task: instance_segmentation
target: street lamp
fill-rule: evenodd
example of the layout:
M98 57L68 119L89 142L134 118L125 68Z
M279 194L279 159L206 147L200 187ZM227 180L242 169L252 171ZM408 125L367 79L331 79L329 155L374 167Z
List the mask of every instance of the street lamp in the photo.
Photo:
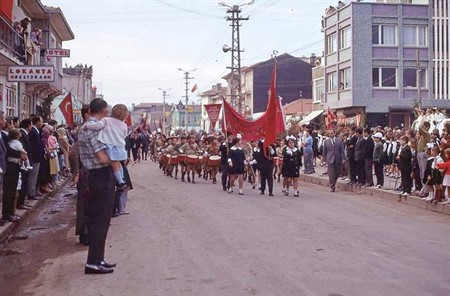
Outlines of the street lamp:
M158 88L158 90L161 90L163 94L163 125L162 123L163 129L163 134L165 134L166 126L166 117L165 113L166 97L166 92L170 90L172 88L166 89Z
M189 80L192 79L193 79L193 77L189 77L190 72L196 71L197 69L195 68L191 70L186 71L181 68L178 68L176 69L184 73L185 85L185 96L186 100L185 109L185 131L186 135L188 133L187 128L187 108L189 96L188 97L189 85Z

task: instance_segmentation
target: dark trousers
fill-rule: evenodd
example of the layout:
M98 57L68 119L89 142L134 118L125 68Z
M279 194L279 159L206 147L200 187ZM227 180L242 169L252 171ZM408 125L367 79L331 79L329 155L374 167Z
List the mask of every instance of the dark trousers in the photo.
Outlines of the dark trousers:
M220 165L221 172L221 176L222 184L223 188L229 188L228 170L228 168L229 168L227 163L223 164L222 162Z
M328 163L327 165L327 169L329 180L329 185L332 190L335 190L335 186L338 178L341 172L341 167L342 163L332 162L334 163Z
M362 161L357 161L355 162L356 170L356 174L357 182L363 184L364 184L366 180L365 173L364 160L360 160Z
M377 181L377 185L381 185L382 186L384 185L384 181L383 166L382 162L378 161L375 161L374 164L375 173Z
M148 145L143 145L142 148L142 153L141 151L142 156L141 159L147 159L148 157L148 149L149 149Z
M3 180L3 193L2 214L2 218L5 220L9 219L9 217L15 213L15 200L20 169L18 164L10 162L6 162L6 173Z
M421 178L420 177L420 169L418 165L414 167L413 168L413 173L414 177L415 189L420 191L423 187Z
M260 169L261 185L261 191L265 191L266 187L266 182L267 180L269 194L272 193L273 193L273 166L271 167L266 168L262 168Z
M403 192L411 193L413 184L413 179L412 181L411 175L412 169L408 168L404 169L400 168L401 174L401 180L403 188Z
M29 177L29 172L23 171L21 171L21 179L22 185L21 183L21 188L18 193L18 196L17 205L22 205L26 202L25 201L27 193L27 189L28 185L27 185Z
M93 264L98 265L104 259L105 245L106 239L110 224L113 208L115 188L115 180L111 166L104 167L104 168L89 170L88 181L88 197L86 203L86 214L89 236L89 248L87 260L87 264Z
M349 158L349 165L351 182L357 183L357 171L356 162L354 158Z
M78 193L77 195L76 216L76 226L75 235L82 235L87 236L88 232L87 221L85 211L86 207L86 203L88 196L88 177L87 179L88 172L82 167L79 172L79 181L77 185L77 189Z
M374 185L373 178L373 160L371 159L366 159L364 160L365 180L365 184L372 186Z

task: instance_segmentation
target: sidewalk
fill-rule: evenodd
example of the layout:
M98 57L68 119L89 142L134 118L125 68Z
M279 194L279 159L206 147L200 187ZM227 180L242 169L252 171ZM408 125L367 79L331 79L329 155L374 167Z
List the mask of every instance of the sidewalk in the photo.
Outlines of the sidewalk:
M26 200L31 205L31 209L27 210L22 210L16 209L16 213L22 217L18 222L7 222L4 226L0 226L0 244L7 240L14 231L24 223L27 223L28 217L38 210L40 206L50 198L61 192L61 191L69 182L71 178L67 178L61 185L56 187L56 188L53 192L43 195L40 200Z
M394 188L400 184L400 180L397 181L393 178L389 178L385 175L384 181L385 185L382 189L367 187L360 187L349 185L348 181L344 181L339 177L336 187L337 194L340 191L345 191L357 193L363 195L372 196L376 198L392 201L399 202L403 204L420 208L448 215L450 215L450 204L444 205L441 203L437 203L427 202L421 198L412 195L408 196L401 196L399 192L392 191ZM328 176L322 174L326 171L326 167L320 167L318 164L315 168L316 173L307 175L300 173L300 180L311 183L328 187L329 185ZM376 179L374 175L374 182Z

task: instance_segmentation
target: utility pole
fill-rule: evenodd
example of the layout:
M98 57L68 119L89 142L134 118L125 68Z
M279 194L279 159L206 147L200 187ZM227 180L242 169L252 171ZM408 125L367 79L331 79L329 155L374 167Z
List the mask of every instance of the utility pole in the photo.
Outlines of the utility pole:
M249 2L241 5L228 5L223 2L219 3L219 5L224 7L228 7L227 14L231 14L231 16L227 17L227 21L231 21L232 33L232 42L231 47L224 45L222 49L225 53L231 50L231 67L226 67L231 70L230 86L231 96L231 103L234 108L241 114L243 113L243 103L241 81L241 59L240 55L242 51L240 47L240 34L239 29L241 25L239 21L246 21L250 18L240 16L241 11L241 7L248 5L252 5L255 1L253 0Z
M166 99L167 91L171 90L169 89L171 88L167 89L157 88L162 91L163 95L163 122L162 127L163 125L163 129L162 133L165 134L166 128L166 109L165 111Z
M185 96L186 100L185 109L185 119L184 117L185 125L185 130L186 136L188 132L187 129L187 118L188 108L187 110L189 97L188 95L189 89L189 80L193 79L193 77L189 77L190 73L196 70L196 68L192 69L193 70L186 71L180 68L178 68L179 71L184 72L185 86Z
M416 80L418 96L418 105L420 111L422 108L421 88L421 67L419 59L419 50L417 50L416 53L417 63L416 76Z

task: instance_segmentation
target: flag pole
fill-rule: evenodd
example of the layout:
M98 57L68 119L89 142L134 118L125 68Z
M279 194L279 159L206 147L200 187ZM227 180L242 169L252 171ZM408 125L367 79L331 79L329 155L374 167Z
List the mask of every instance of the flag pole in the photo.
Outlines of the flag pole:
M225 97L222 97L222 117L224 118L222 118L224 130L223 132L225 133L226 136L227 128L226 120L225 111L225 105L224 103Z

